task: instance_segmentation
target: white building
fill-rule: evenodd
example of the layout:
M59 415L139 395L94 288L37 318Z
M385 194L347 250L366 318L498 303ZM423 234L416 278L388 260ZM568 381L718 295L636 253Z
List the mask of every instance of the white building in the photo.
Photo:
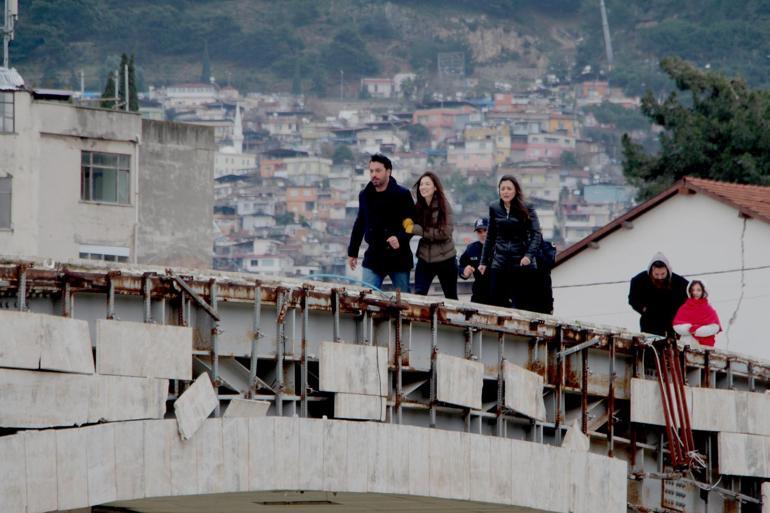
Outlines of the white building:
M361 81L361 89L366 91L371 98L391 98L394 94L394 83L392 79L388 78L363 78Z
M165 105L167 108L190 107L214 102L219 100L218 90L214 84L200 83L184 83L166 87L164 92L165 100Z
M238 176L252 173L256 174L258 170L257 165L257 158L256 154L243 153L243 142L244 138L243 133L242 118L240 110L240 105L236 103L236 106L233 124L232 146L222 148L217 154L215 158L215 168L214 177L217 178L228 175L236 175Z
M242 270L248 272L266 275L276 276L285 275L293 273L294 269L293 259L287 256L274 254L268 255L248 255L243 258Z
M23 88L22 84L7 79L8 71L0 68L0 191L0 254L69 259L81 258L208 267L211 263L213 191L212 178L214 144L211 130L193 126L142 119L138 113L75 106L68 102L47 99Z
M718 313L725 331L717 337L717 347L770 360L767 320L770 309L770 187L746 186L686 177L667 190L640 205L559 254L552 275L557 316L617 326L639 331L638 316L627 303L630 278L646 268L654 253L661 251L668 257L675 272L689 279L700 279L705 283L711 303Z
M389 126L372 126L356 132L356 149L361 153L366 153L371 154L380 152L384 152L390 154L404 149L409 140L407 131Z

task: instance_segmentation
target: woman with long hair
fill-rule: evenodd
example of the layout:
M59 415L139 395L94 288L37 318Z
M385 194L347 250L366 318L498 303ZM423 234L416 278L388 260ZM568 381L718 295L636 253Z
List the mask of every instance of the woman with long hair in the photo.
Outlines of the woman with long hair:
M708 301L708 293L703 282L694 279L688 286L688 298L676 313L673 322L674 331L679 334L683 343L688 343L696 347L700 345L710 347L715 346L715 335L722 330L720 321L717 313Z
M531 310L533 299L527 294L535 267L535 258L542 241L542 236L537 215L533 207L526 203L520 185L513 175L505 175L499 179L498 187L499 199L489 204L489 226L482 254L482 262L478 270L483 274L490 271L490 296L495 305L499 306Z
M432 172L424 172L414 185L416 200L416 217L413 224L405 221L405 232L420 236L417 252L418 261L415 270L415 294L427 295L434 277L438 276L445 297L449 299L457 299L457 280L458 274L456 258L456 250L453 239L453 219L452 210L446 198L443 187L437 175Z

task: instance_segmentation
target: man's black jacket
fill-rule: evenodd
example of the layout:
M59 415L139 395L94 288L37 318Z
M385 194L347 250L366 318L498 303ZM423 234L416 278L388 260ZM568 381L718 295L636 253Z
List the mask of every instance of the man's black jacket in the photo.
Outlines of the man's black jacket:
M391 175L385 192L377 192L370 182L359 194L359 209L352 231L348 248L348 256L357 258L362 238L369 244L364 256L363 266L381 274L390 272L409 271L413 266L413 257L409 244L411 235L406 233L403 224L404 219L415 219L415 208L413 199L409 190L399 185ZM396 251L386 242L388 238L395 235L398 239L400 247Z
M687 299L688 280L677 274L671 272L664 286L658 288L653 284L649 270L641 272L631 279L629 294L629 303L635 311L641 314L640 321L640 329L644 332L664 336L673 334L672 322L679 308Z
M469 265L473 267L474 282L472 286L472 296L471 301L483 304L492 304L489 295L489 287L488 280L489 274L481 274L478 270L481 260L483 245L480 241L475 241L468 245L459 260L459 274L462 278L465 267Z

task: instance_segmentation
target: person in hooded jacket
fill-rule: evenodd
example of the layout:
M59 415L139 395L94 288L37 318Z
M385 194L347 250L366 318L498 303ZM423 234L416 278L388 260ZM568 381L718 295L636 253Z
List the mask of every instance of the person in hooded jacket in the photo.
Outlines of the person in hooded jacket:
M680 337L681 342L696 347L700 345L710 347L715 347L715 335L722 331L721 323L717 313L708 301L708 293L703 283L697 279L689 283L688 291L689 297L676 313L673 322L673 329Z
M453 219L451 207L445 196L443 187L437 175L431 172L425 172L414 185L416 200L416 216L414 222L406 219L404 226L406 233L420 236L417 252L418 261L415 270L415 294L427 295L434 277L438 276L445 298L458 300L457 289L457 280L458 276L455 245L453 239Z
M661 253L657 253L653 257L647 269L639 273L631 279L628 300L631 307L640 314L640 328L642 332L666 336L674 336L673 319L679 308L687 300L687 289L688 281L680 275L672 272L671 267L666 257Z
M532 310L532 296L528 293L532 286L532 275L535 268L534 259L542 241L542 236L537 215L533 207L525 203L521 187L513 175L504 175L498 182L499 199L489 205L489 226L482 254L482 262L478 269L481 274L490 273L490 295L494 305L505 307Z
M375 154L370 157L369 167L370 181L359 194L359 209L352 231L348 248L348 264L351 270L355 270L358 264L358 254L362 239L366 240L368 247L364 255L363 266L363 281L379 290L386 275L390 276L394 287L404 292L410 292L409 279L410 270L413 266L413 257L409 244L411 234L406 233L403 225L406 220L412 221L414 217L414 203L410 191L399 185L392 175L392 163L385 155Z

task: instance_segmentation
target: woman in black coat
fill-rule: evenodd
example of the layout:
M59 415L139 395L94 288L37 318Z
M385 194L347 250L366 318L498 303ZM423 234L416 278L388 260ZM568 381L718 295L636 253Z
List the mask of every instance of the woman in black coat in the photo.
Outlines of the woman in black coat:
M528 310L532 310L532 294L527 294L532 285L532 276L535 269L535 257L542 241L539 223L535 210L525 203L521 188L516 178L511 175L505 175L499 180L498 189L500 198L489 205L489 227L482 254L482 262L478 270L483 274L490 271L490 296L495 305Z

